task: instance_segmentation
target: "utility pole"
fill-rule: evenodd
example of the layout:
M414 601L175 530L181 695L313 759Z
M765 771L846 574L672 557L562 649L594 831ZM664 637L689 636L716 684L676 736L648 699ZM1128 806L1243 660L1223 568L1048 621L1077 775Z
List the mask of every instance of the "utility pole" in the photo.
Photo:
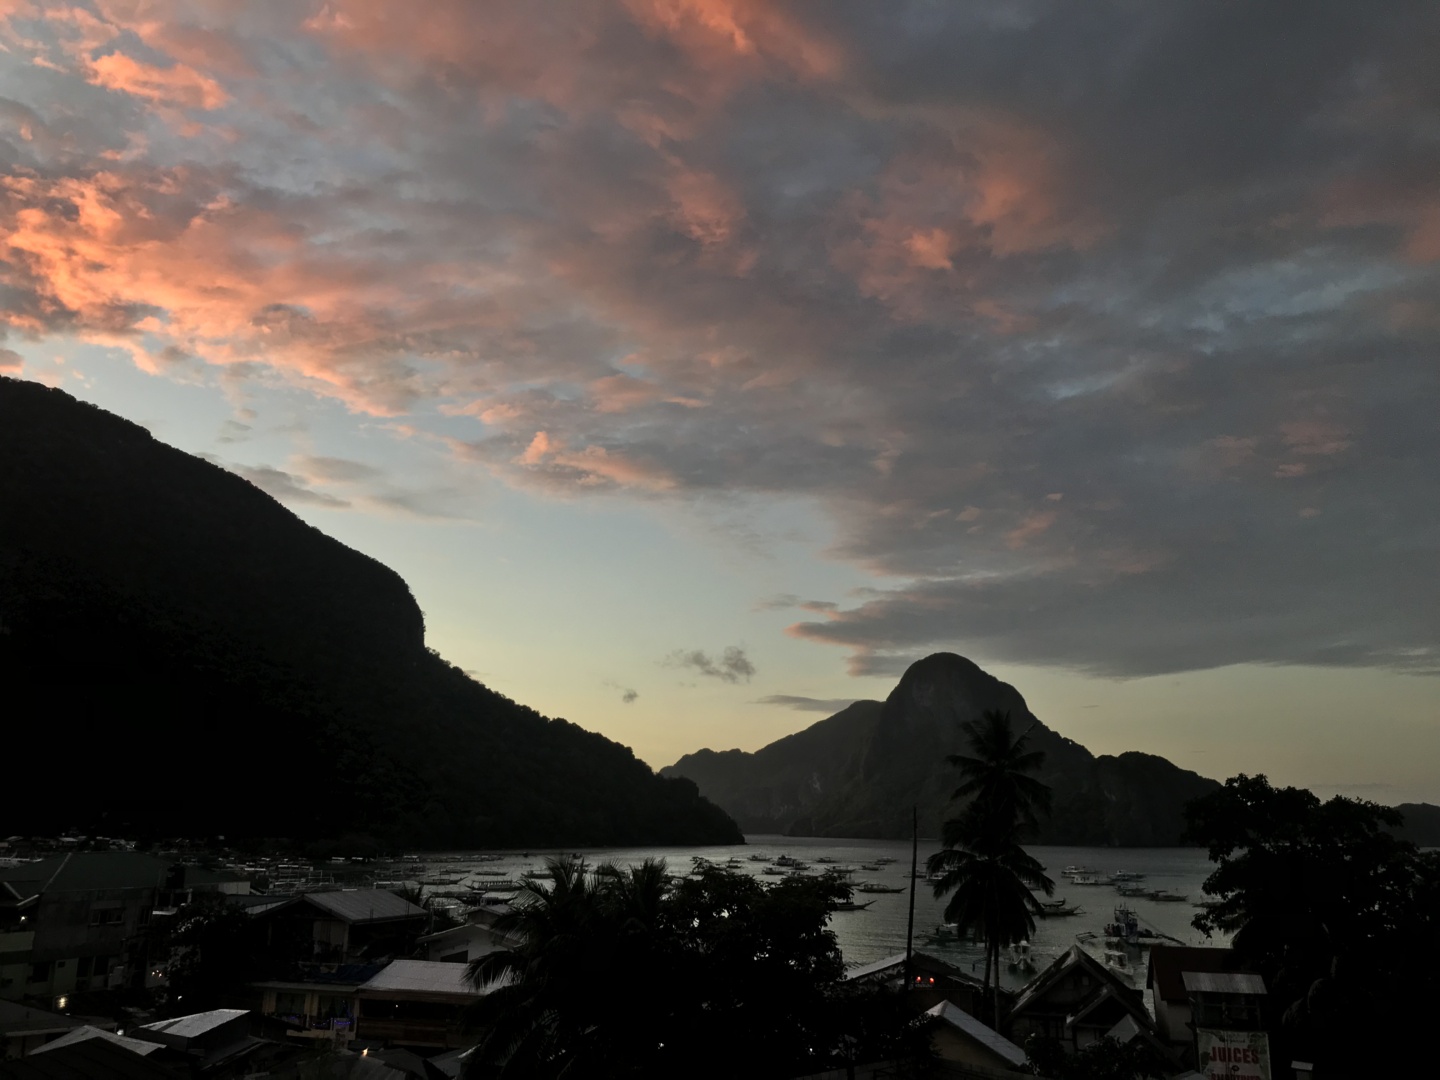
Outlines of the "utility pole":
M912 859L905 959L904 976L907 989L912 986L913 931L918 868L918 806L912 806Z

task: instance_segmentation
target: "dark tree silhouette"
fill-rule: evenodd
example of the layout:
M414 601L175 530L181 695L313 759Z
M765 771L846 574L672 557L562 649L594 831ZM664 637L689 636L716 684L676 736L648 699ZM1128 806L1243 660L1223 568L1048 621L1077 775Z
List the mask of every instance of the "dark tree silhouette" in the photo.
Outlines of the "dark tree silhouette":
M1331 1075L1400 1075L1417 1033L1429 1025L1428 1004L1440 995L1435 959L1440 953L1440 852L1422 852L1390 831L1402 823L1396 810L1337 796L1325 802L1306 789L1272 787L1264 776L1237 775L1216 792L1193 802L1189 807L1190 837L1206 846L1216 867L1203 886L1218 902L1195 915L1194 926L1207 934L1232 933L1232 946L1266 981L1273 1030L1281 1042L1275 1060L1301 1057Z
M1052 895L1055 883L1044 874L1044 867L1024 851L1020 841L1049 808L1050 790L1031 775L1043 765L1044 752L1027 750L1027 734L1014 735L1008 713L990 712L961 726L969 741L970 753L951 755L947 760L959 768L963 780L952 798L969 800L957 816L944 823L942 839L946 847L926 860L936 897L950 895L944 915L961 933L980 932L986 943L985 987L988 992L994 974L993 1020L998 1022L999 954L1003 947L1028 939L1035 929L1034 917L1043 911L1033 890Z

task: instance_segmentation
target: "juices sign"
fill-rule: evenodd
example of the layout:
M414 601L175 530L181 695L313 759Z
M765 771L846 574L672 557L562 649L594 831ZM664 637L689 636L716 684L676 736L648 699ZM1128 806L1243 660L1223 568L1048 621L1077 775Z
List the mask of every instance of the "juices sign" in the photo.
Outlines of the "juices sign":
M1260 1032L1240 1032L1205 1029L1197 1029L1198 1058L1199 1070L1209 1080L1272 1080L1267 1034Z

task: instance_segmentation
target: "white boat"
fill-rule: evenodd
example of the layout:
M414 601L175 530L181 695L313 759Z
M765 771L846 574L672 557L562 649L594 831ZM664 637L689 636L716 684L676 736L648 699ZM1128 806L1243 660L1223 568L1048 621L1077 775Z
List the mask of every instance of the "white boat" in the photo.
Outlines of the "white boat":
M1009 966L1013 969L1032 971L1037 967L1030 953L1031 943L1027 940L1018 943L1012 944L1009 951Z

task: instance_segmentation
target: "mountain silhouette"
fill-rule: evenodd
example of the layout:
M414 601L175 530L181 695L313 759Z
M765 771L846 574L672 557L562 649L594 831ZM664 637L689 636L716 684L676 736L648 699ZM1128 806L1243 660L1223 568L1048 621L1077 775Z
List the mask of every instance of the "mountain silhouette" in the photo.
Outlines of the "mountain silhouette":
M38 384L0 377L0 702L7 773L0 795L0 832L54 833L72 827L112 835L343 838L415 847L720 843L740 840L736 825L686 780L659 777L627 748L561 719L549 719L481 685L426 647L423 615L403 580L390 569L309 526L245 479L156 441L144 428Z
M937 653L911 664L885 702L858 701L837 714L754 752L700 750L661 770L664 775L695 780L701 792L730 812L745 831L840 837L902 838L910 835L911 806L917 807L923 833L938 836L941 822L955 812L949 797L958 784L958 773L944 759L967 748L959 725L991 709L1009 713L1016 731L1029 731L1031 748L1047 752L1040 778L1053 788L1053 813L1043 824L1035 842L1074 845L1161 846L1179 844L1184 829L1184 803L1219 786L1158 756L1134 752L1100 757L1043 725L1030 711L1019 692L960 655Z

